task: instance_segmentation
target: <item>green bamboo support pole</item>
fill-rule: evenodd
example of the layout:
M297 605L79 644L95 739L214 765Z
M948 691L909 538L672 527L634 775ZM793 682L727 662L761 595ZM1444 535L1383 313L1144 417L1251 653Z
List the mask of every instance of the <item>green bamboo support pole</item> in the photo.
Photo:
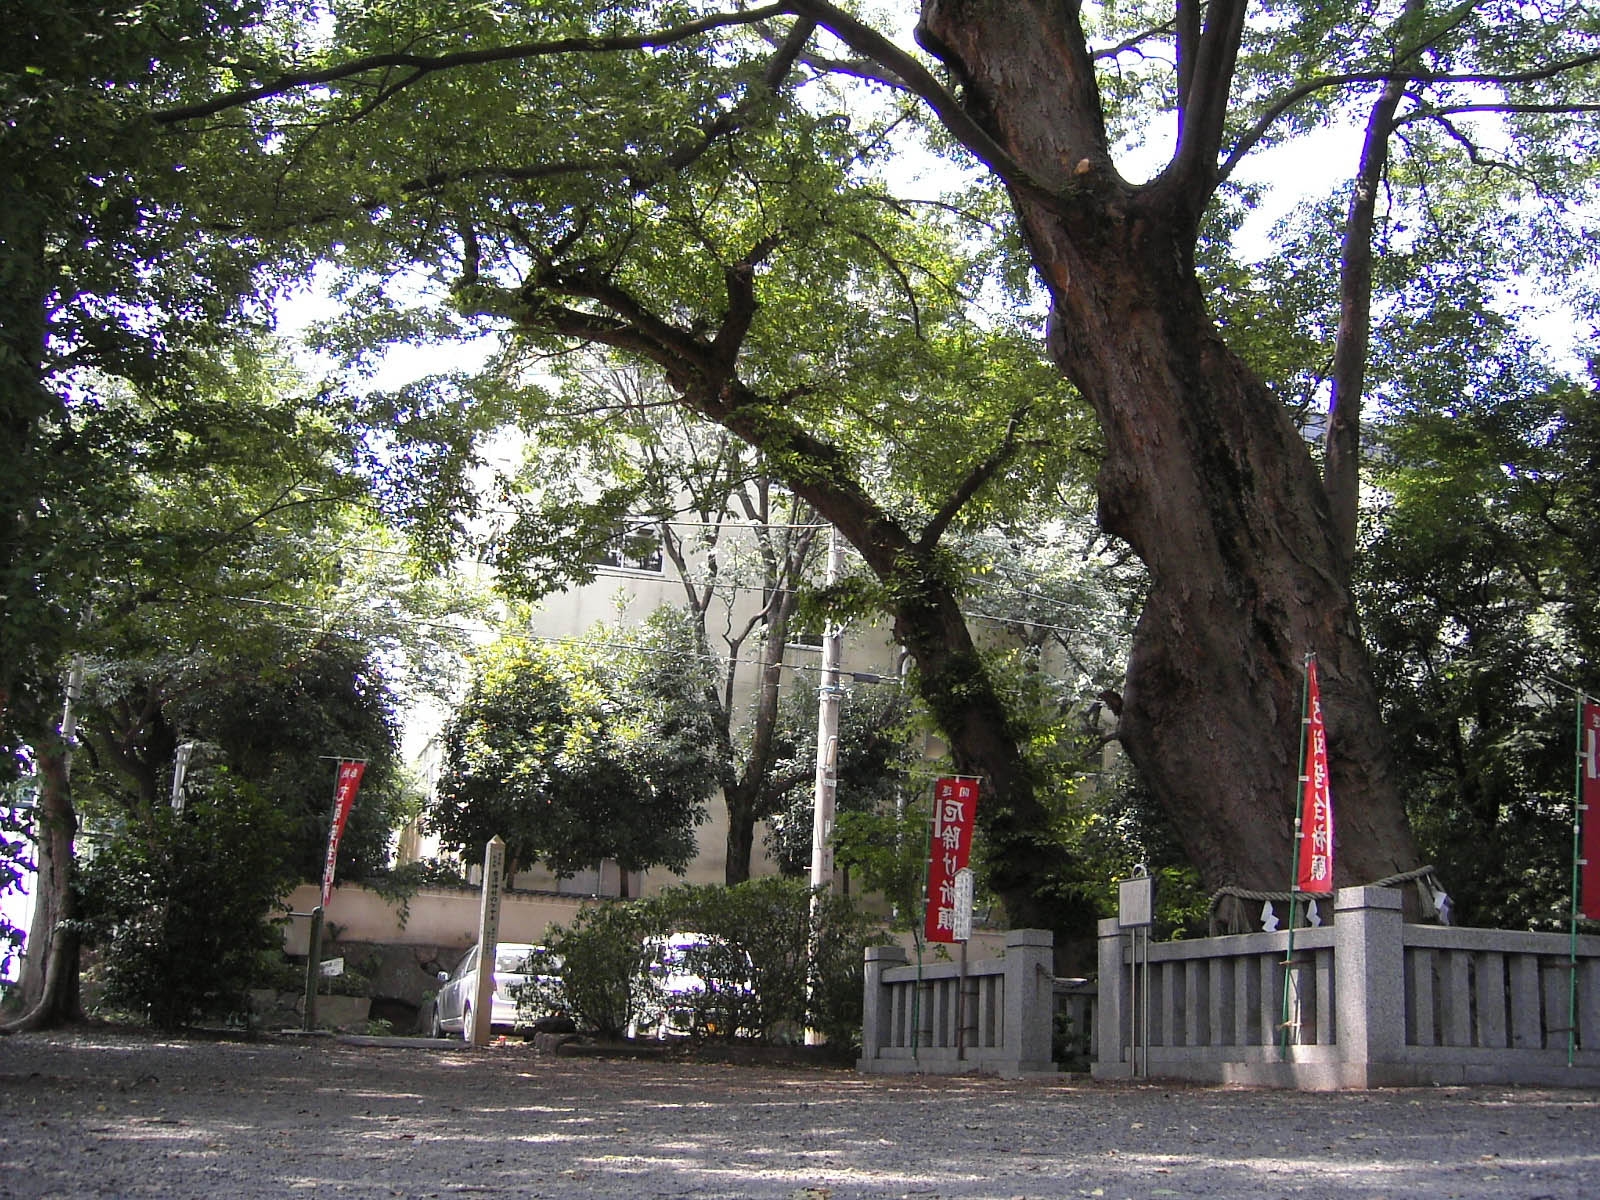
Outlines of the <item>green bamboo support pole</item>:
M1302 803L1305 784L1306 758L1306 731L1310 721L1309 706L1309 664L1313 656L1307 653L1302 668L1302 724L1299 740L1298 766L1293 800L1294 832L1291 843L1290 901L1286 952L1283 964L1283 995L1279 1038L1280 1060L1287 1060L1290 1034L1291 1002L1291 983L1293 966L1295 927L1297 916L1297 893L1299 848L1302 835Z
M922 929L913 928L913 937L917 958L917 977L912 996L911 1013L911 1045L913 1062L919 1059L920 1032L920 1016L923 987L924 938ZM931 859L934 818L930 813L923 855L924 873L924 891L923 920L926 920L927 906L931 898L928 893L931 871Z
M305 979L302 1029L308 1033L316 1028L317 1012L317 990L320 973L320 964L324 919L324 910L320 904L311 909L308 941L308 949Z

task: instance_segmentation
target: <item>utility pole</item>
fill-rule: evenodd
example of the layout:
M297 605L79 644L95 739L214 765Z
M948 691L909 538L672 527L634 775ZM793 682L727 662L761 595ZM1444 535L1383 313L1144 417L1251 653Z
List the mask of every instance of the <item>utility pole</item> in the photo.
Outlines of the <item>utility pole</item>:
M830 621L823 638L821 677L819 683L819 704L816 777L810 882L813 892L810 909L814 934L824 889L831 890L834 882L834 867L831 840L835 809L839 718L841 698L839 671L842 654L843 629L836 621ZM827 582L830 587L837 582L842 570L843 551L835 528L830 527ZM822 1039L816 1030L807 1029L806 1044L818 1044ZM816 947L813 943L811 957L814 963Z

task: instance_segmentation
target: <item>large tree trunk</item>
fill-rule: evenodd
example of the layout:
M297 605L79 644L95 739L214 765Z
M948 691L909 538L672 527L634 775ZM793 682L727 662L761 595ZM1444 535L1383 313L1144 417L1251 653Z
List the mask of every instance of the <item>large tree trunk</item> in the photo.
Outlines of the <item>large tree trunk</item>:
M24 1015L5 1029L42 1028L77 1016L77 938L69 923L72 913L73 840L77 822L68 790L68 748L50 733L41 711L41 679L47 677L60 642L61 619L40 588L48 534L40 494L43 482L41 431L60 400L43 385L48 284L46 215L25 190L26 169L0 183L0 245L4 246L9 279L0 293L0 437L9 458L0 473L0 759L26 742L35 746L41 789L36 824L35 901L19 979ZM0 762L0 773L11 771L11 761Z
M1192 152L1182 143L1172 169L1146 186L1128 186L1111 167L1090 60L1067 7L1034 0L928 0L921 34L962 79L964 107L1040 186L1013 186L1013 200L1036 265L1053 298L1050 353L1096 409L1106 442L1098 486L1102 524L1133 547L1150 570L1151 588L1130 656L1120 733L1123 745L1182 834L1207 884L1283 888L1289 882L1303 656L1317 653L1328 727L1337 822L1337 882L1366 882L1416 865L1416 855L1389 765L1373 680L1325 493L1305 444L1282 407L1222 341L1204 305L1193 264L1199 216L1215 179L1204 145ZM1185 109L1192 128L1217 119L1207 106L1225 105L1231 59L1193 80L1198 98Z

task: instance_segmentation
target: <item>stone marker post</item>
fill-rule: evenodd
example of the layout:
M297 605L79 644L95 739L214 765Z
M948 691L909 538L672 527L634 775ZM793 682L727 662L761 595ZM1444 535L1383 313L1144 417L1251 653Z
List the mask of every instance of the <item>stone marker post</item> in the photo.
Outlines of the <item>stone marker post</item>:
M478 941L479 955L475 992L472 1000L470 1042L477 1047L488 1044L491 1031L496 959L505 847L503 840L496 836L487 843L484 862Z

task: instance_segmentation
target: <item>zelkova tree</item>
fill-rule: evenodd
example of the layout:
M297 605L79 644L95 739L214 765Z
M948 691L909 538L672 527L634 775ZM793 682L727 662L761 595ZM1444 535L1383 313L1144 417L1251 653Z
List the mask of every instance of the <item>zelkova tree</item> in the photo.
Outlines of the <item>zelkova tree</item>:
M510 327L523 348L558 354L576 343L604 346L660 373L671 402L756 448L761 470L835 524L862 553L867 571L832 598L836 610L891 614L897 637L918 656L917 680L964 771L990 779L992 802L982 811L989 878L1017 923L1083 932L1094 916L1092 905L1060 883L1072 875L1070 856L1049 837L1034 766L960 611L962 567L948 545L950 533L1010 515L1057 483L1076 460L1071 448L1091 435L1026 333L1003 321L982 327L962 312L964 295L981 286L981 274L940 228L921 228L878 187L853 176L871 157L876 136L786 103L782 128L708 147L648 195L584 169L554 172L549 186L491 194L473 182L434 242L457 307ZM400 108L359 118L362 137L420 152L436 130L491 142L458 151L490 155L508 131L445 117L441 107L424 126ZM338 226L354 271L387 272L396 268L394 229L363 217L360 226ZM687 98L675 75L658 80L638 119L653 128L652 104L689 109L666 126L670 137L716 110L717 89ZM450 416L452 380L407 394L401 428L429 433ZM512 137L519 154L533 150L526 138L560 142L571 130L530 113ZM548 92L568 95L586 67L562 61ZM384 307L375 323L409 331L433 324ZM454 91L431 99L441 105L480 100ZM523 570L504 544L495 544L495 559ZM509 548L540 540L513 528ZM622 128L603 136L646 137L647 129ZM373 326L363 302L351 321ZM543 260L523 261L527 246L539 246Z
M101 550L96 522L117 504L129 446L119 444L112 455L82 428L110 380L158 392L177 414L204 370L205 353L240 332L268 279L252 272L262 261L250 239L216 234L204 217L208 170L197 146L174 158L140 118L152 108L213 92L219 59L268 63L282 49L256 3L92 2L11 6L0 62L0 439L5 449L0 474L0 777L8 782L32 768L42 783L34 833L38 836L35 919L22 975L26 1024L49 1023L75 1010L76 942L71 921L73 840L78 824L69 789L71 748L62 730L70 657L91 650L85 642ZM230 164L265 150L248 136L209 143ZM299 15L279 5L273 17Z
M861 483L839 413L902 431L828 344L819 356L795 330L920 328L925 278L916 244L889 237L887 213L907 214L869 167L892 141L885 125L851 115L834 81L865 77L937 124L1003 186L1026 258L1049 298L1049 356L1093 408L1101 431L1098 500L1103 527L1132 545L1151 575L1123 690L1120 738L1161 803L1180 820L1208 882L1279 883L1286 862L1301 661L1319 655L1340 811L1340 881L1369 880L1415 864L1351 592L1362 400L1372 315L1374 243L1397 146L1424 169L1451 148L1506 170L1485 203L1564 197L1589 167L1576 114L1595 109L1596 15L1584 7L1287 6L1257 13L1243 0L1092 8L1033 0L925 0L917 33L936 69L840 5L796 0L757 6L524 4L440 15L425 3L351 7L305 69L277 76L242 69L240 88L154 115L162 128L199 129L247 105L281 154L265 222L295 221L355 270L384 274L422 263L464 308L541 342L598 341L657 365L684 404L756 445L795 491L849 536L878 578L960 768L991 776L1005 818L991 832L1017 875L1047 867L1029 847L1030 785L1003 708L980 686L938 548L941 533L1014 459L1052 396L998 418L910 529ZM1322 123L1365 124L1335 264L1340 305L1321 470L1282 402L1215 319L1237 296L1208 296L1198 249L1213 199L1252 151ZM1118 150L1157 138L1172 148L1144 183L1118 168ZM904 407L930 429L957 399L921 389ZM904 304L864 303L870 275L901 281Z

